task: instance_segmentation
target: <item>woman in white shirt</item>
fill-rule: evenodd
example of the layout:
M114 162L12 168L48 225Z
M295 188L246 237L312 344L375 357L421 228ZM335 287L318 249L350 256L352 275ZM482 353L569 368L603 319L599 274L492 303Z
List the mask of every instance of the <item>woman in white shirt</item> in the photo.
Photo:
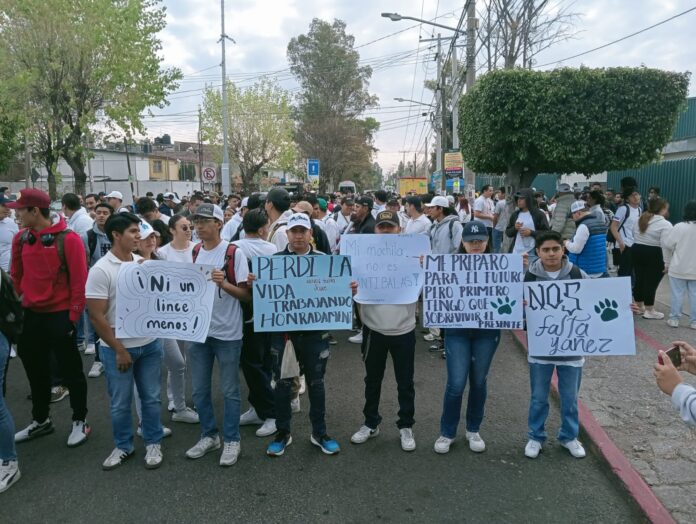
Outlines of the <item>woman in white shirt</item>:
M191 239L193 228L188 218L181 215L176 215L170 219L169 228L173 240L159 249L157 253L160 259L170 261L188 263L193 263L192 252L194 245Z
M664 314L654 309L655 297L657 289L665 271L665 266L662 247L662 240L672 228L672 224L665 219L669 216L669 203L660 197L649 201L649 207L640 217L633 227L633 244L630 248L635 276L635 283L633 291L634 300L639 308L643 311L643 318L650 319L664 319Z
M671 297L671 308L670 317L667 322L670 327L678 327L682 309L684 294L688 292L688 299L690 311L690 327L696 330L696 200L691 200L686 204L683 216L684 221L676 225L663 240L662 244L665 250L665 263L668 268L668 273L670 281Z

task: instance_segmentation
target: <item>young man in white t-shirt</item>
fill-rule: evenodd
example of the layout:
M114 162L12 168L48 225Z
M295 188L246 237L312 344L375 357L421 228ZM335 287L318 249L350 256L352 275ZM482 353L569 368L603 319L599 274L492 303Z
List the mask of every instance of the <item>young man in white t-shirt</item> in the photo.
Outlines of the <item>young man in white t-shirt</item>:
M495 206L492 197L494 190L492 185L484 185L482 189L481 194L475 201L474 206L474 218L483 222L486 226L489 237L489 241L492 241L492 232L494 224L494 210Z
M634 244L633 232L634 226L637 222L641 213L640 205L641 197L637 189L633 187L624 189L622 196L625 204L619 207L614 215L610 228L612 234L616 241L615 246L619 250L620 254L618 262L618 276L632 276L633 272L633 266L630 247Z
M112 245L111 250L96 263L90 270L86 285L87 305L90 319L102 342L99 350L107 381L110 400L112 427L115 448L103 464L103 470L113 470L134 454L133 438L134 434L132 414L133 384L137 386L142 405L142 435L146 445L145 468L152 469L159 467L163 459L160 442L163 437L163 429L160 417L160 403L161 367L163 355L161 339L150 338L117 339L115 333L117 278L122 263L136 262L142 258L132 253L140 240L140 219L132 213L118 213L108 218L105 224L105 232Z
M243 333L243 319L240 301L249 301L251 296L246 284L249 272L247 259L242 250L223 241L221 235L224 219L223 211L215 204L200 204L192 218L197 233L202 242L194 248L194 263L217 267L212 273L212 280L217 286L214 299L210 327L204 343L191 343L188 350L188 361L191 372L194 403L198 411L201 427L201 437L198 443L186 452L187 458L196 459L221 447L219 433L214 414L211 394L212 371L216 358L220 371L220 387L224 396L223 440L224 445L220 460L220 466L231 466L235 464L240 452L240 435L239 431L241 406L239 372Z

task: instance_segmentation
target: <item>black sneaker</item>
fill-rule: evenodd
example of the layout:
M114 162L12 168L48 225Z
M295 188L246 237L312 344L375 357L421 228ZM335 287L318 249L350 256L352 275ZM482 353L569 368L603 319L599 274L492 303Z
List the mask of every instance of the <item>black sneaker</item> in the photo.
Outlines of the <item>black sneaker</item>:
M433 344L435 345L431 345L428 349L429 352L437 353L438 352L444 352L444 346L439 344Z
M15 434L15 442L18 443L30 440L40 436L46 435L52 433L54 429L51 419L47 418L44 422L40 423L34 420L29 426Z

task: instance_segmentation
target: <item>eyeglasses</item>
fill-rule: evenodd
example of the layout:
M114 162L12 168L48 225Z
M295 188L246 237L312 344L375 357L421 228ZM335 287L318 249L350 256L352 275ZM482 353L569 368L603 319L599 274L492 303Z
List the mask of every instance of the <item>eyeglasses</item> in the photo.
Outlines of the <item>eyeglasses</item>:
M188 225L185 225L181 226L181 228L183 231L189 231L191 229Z

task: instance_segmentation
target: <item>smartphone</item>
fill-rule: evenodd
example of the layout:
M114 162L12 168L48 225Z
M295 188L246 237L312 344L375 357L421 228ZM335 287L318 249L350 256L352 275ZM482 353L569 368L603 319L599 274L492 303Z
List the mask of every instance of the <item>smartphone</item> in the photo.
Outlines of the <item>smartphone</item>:
M682 362L680 349L678 346L674 346L665 352L665 353L670 359L675 367L680 367Z

